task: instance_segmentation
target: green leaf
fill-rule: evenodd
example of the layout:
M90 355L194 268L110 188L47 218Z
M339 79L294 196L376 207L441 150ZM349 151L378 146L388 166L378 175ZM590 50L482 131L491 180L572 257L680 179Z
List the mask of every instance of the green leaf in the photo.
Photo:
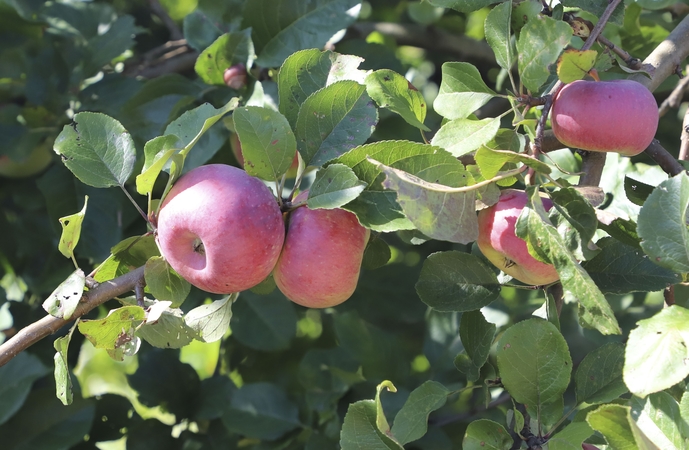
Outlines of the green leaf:
M54 317L61 318L65 320L69 320L76 309L84 293L85 281L85 274L81 269L77 269L64 281L59 285L43 303L43 309Z
M675 305L662 310L651 318L638 321L637 327L630 332L629 339L626 345L624 368L624 382L632 393L641 397L669 388L682 380L689 375L689 367L685 362L689 356L689 310Z
M481 171L481 173L485 179L490 179L496 176L502 167L507 163L522 163L541 173L547 174L551 173L551 168L546 164L528 155L508 150L496 150L484 145L475 152L475 160Z
M586 420L593 429L601 433L609 444L616 450L652 450L657 448L648 439L638 427L631 416L630 412L631 408L627 406L613 404L601 405L598 409L589 413Z
M232 306L238 294L231 294L231 295L219 300L214 301L210 304L201 305L189 311L185 316L185 323L196 332L199 340L207 343L214 342L222 338L229 328L232 315Z
M597 17L600 17L608 6L596 0L561 0L562 6L579 8L583 10L591 13ZM609 20L609 23L613 23L622 26L625 13L625 8L623 4L620 4L613 12L613 13ZM660 3L654 0L651 2L654 4ZM646 9L645 5L643 9Z
M356 199L342 208L356 214L359 221L362 225L374 231L385 232L391 232L401 230L409 230L414 229L414 226L404 214L396 200L397 194L391 191L372 191L364 190Z
M500 125L500 118L488 118L480 120L475 120L462 118L458 118L445 123L434 136L431 142L432 145L443 148L456 157L461 156L476 150L488 142L496 136Z
M578 450L582 449L582 443L591 436L594 432L586 422L571 422L550 438L548 442L548 450Z
M186 325L181 310L167 308L169 301L159 302L153 305L159 305L160 310L153 316L153 306L149 308L149 317L144 324L139 327L136 331L136 335L145 340L154 347L161 348L181 348L191 343L197 336L195 330Z
M223 413L222 419L223 423L228 430L251 438L271 440L278 439L286 433L300 426L297 406L289 400L284 391L279 387L270 383L261 382L245 384L233 394L229 403Z
M319 90L312 94L303 102L297 119L295 131L298 149L306 165L319 166L366 142L376 126L378 119L377 111L364 86L352 81L345 80L337 82Z
M405 78L392 70L386 69L382 69L374 72L367 76L365 82L368 95L382 108L386 108L398 114L409 124L424 131L432 131L423 124L426 116L427 108L426 102L422 94Z
M391 249L387 242L380 237L377 233L372 233L367 244L362 261L362 268L369 270L373 270L381 267L387 264L391 258Z
M648 198L639 212L637 231L642 240L641 246L645 253L656 263L661 266L680 273L689 272L689 230L686 223L689 200L689 176L684 172L662 182L658 186ZM658 220L661 216L665 220Z
M380 432L376 424L376 419L377 415L376 404L373 400L362 400L349 405L340 434L340 445L343 450L357 450L361 449L372 450L401 450L404 448L386 435Z
M353 10L360 2L356 0L317 0L306 2L299 0L253 0L246 3L242 28L251 28L257 55L256 64L265 67L278 67L292 53L307 48L322 48L337 30L345 28L355 21L358 11Z
M334 347L329 349L317 348L309 349L299 363L297 379L306 392L306 401L311 408L320 411L330 408L349 390L351 386L364 380L358 371L359 363L340 347Z
M215 108L210 103L205 103L193 109L187 111L168 125L165 130L164 135L176 135L179 139L175 147L181 148L179 153L182 157L186 158L185 171L198 166L208 161L219 148L219 146L213 145L199 150L188 159L187 156L192 148L197 144L208 130L227 113L234 110L238 105L238 98L233 98L221 108ZM222 145L223 141L218 144Z
M163 301L171 301L174 308L179 307L187 297L191 289L191 285L176 272L163 257L155 256L146 261L144 274L146 285L150 293L156 300Z
M60 218L59 221L62 227L62 231L58 247L59 250L65 257L74 259L74 250L80 239L82 224L85 217L88 200L88 196L85 196L84 205L80 212Z
M450 120L457 119L464 119L471 115L474 111L484 105L497 94L486 85L476 67L469 63L459 62L447 62L442 65L442 79L438 94L434 101L433 106L437 113Z
M57 353L54 356L54 376L56 388L56 397L65 405L69 405L73 403L73 386L68 363L68 349L76 324L70 329L68 334L55 340L53 346Z
M546 81L550 75L549 66L555 62L562 51L568 44L572 35L572 28L565 22L556 20L547 16L539 15L528 21L521 31L517 41L518 57L518 68L521 80L528 90L535 93Z
M476 191L458 192L447 186L440 184L427 182L417 176L379 163L378 168L382 169L386 175L383 186L397 192L397 202L402 208L405 214L418 230L430 238L466 244L475 241L478 236L478 223L475 212Z
M375 401L376 407L376 426L380 432L386 435L390 435L390 428L386 418L385 414L380 397L383 389L387 389L387 391L395 393L397 390L395 386L389 380L385 380L379 384L376 389Z
M553 324L540 318L532 318L518 323L508 328L501 337L497 346L497 364L502 383L515 401L526 406L532 417L539 417L544 421L544 411L554 404L561 401L569 382L572 366L572 362L567 344L564 338Z
M136 180L137 192L142 195L146 195L151 194L158 175L168 163L171 157L180 150L177 146L179 139L176 135L166 135L164 136L159 136L147 142L144 147L145 162L141 174L137 175Z
M79 331L97 348L102 348L110 350L115 350L123 346L122 337L126 336L129 330L134 328L140 324L145 318L145 314L144 309L138 306L126 306L117 309L111 310L105 318L93 320L81 320L78 325Z
M680 449L685 448L685 443L684 438L681 433L681 421L680 408L678 403L668 392L659 392L654 394L649 395L645 400L638 397L632 397L631 402L632 409L631 414L640 430L659 448Z
M240 63L244 65L246 68L250 68L252 64L254 55L254 47L250 37L251 29L245 29L241 31L228 33L219 37L207 48L200 53L197 59L194 67L195 71L204 83L211 85L226 86L223 77L225 69Z
M462 448L465 450L509 450L512 446L513 442L512 438L502 425L487 419L481 419L471 422L467 427L464 438L462 442Z
M367 72L356 69L363 62L363 58L350 55L343 55L329 51L321 51L317 49L307 49L291 54L283 63L278 74L279 110L288 120L292 128L295 130L300 107L309 96L322 88L341 80L352 80L363 84Z
M230 326L234 337L243 344L251 348L264 351L274 351L288 349L292 340L296 336L297 318L293 304L278 291L274 291L272 294L264 296L257 295L250 292L243 292L239 300L233 304L233 313Z
M34 381L44 376L49 373L49 369L41 362L39 358L32 354L27 352L23 352L18 354L5 365L0 367L0 424L5 423L9 419L21 408L30 392Z
M634 179L628 176L625 176L624 181L624 186L625 194L631 202L642 207L655 188L654 186L642 182Z
M618 398L628 390L622 378L622 372L624 361L624 345L620 343L609 343L588 353L578 366L575 376L576 393L577 403L597 404L610 402Z
M460 338L471 363L478 371L487 361L496 331L496 326L486 320L481 310L465 311L460 319Z
M582 51L574 49L568 49L563 52L558 61L557 68L557 73L559 80L563 83L570 83L577 80L580 80L587 76L589 72L593 67L598 54L595 50L588 50Z
M427 430L427 425L429 414L445 405L448 396L451 392L443 385L435 381L426 381L420 386L412 391L404 404L395 417L392 429L392 434L398 442L402 445L418 440L426 434Z
M469 13L480 9L488 6L494 2L491 0L429 0L429 3L436 6L447 8L451 8L463 13Z
M603 334L620 334L621 331L610 305L586 272L578 263L555 228L548 219L537 190L531 189L528 202L517 221L515 231L518 236L534 247L533 243L538 243L538 252L544 254L557 271L564 289L576 297L584 310L584 320Z
M244 161L244 168L248 174L266 180L279 180L292 165L297 147L296 139L285 117L273 109L251 106L236 109L232 116L237 134L241 143L241 150Z
M667 286L681 282L680 276L655 264L637 248L631 247L615 239L609 238L603 238L595 243L602 250L597 256L589 261L582 263L583 267L603 293L625 294L632 292L646 292L663 290Z
M365 188L366 184L360 181L352 170L348 167L342 164L331 164L326 168L318 171L312 185L309 189L307 204L310 209L331 209L338 208L348 203L356 198Z
M65 126L60 134L56 139L54 145L55 152L60 155L66 167L70 169L79 180L88 185L102 188L114 186L123 186L132 173L136 159L136 150L131 136L118 121L103 114L90 112L80 112L74 116L72 124Z
M489 304L499 296L501 287L494 272L478 258L470 254L456 251L432 253L424 263L415 289L422 301L437 311L470 311L478 309Z
M549 217L552 223L557 229L565 244L576 259L581 260L589 259L596 255L597 251L592 250L590 246L597 228L598 220L594 209L585 197L576 188L561 188L549 194L555 204L554 208L550 210Z
M616 218L610 222L605 223L601 221L599 221L598 227L609 234L610 236L626 245L641 251L640 241L641 241L637 233L637 223L631 220L619 218Z
M497 61L500 67L508 71L510 71L516 60L516 47L511 35L511 26L512 2L504 2L494 7L488 14L485 20L484 27L486 40L494 52Z

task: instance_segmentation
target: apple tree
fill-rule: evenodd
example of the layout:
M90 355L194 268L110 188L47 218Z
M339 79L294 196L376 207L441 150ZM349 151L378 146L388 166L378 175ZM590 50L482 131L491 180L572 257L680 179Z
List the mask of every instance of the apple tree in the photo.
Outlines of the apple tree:
M686 217L689 204L689 3L685 0L540 1L450 0L177 0L0 0L0 446L4 449L417 449L683 449L689 447L689 230Z

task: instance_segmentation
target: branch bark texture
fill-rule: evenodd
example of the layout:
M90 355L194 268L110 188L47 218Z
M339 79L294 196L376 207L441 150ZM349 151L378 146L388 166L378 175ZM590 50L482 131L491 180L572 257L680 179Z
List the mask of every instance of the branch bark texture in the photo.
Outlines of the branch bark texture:
M64 326L80 317L109 300L133 290L144 278L144 267L140 267L114 279L101 283L95 289L85 292L71 319L67 320L48 315L22 329L0 346L0 367L7 363L19 353L40 340L56 332Z

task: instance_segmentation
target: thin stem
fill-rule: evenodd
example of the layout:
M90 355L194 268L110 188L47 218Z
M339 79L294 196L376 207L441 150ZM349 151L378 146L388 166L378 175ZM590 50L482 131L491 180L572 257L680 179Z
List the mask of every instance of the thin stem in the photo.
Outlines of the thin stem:
M689 89L689 66L686 67L687 75L681 78L679 82L675 87L669 96L664 100L659 109L659 114L662 118L671 108L678 108L683 98L685 91Z
M683 120L682 131L680 139L681 143L680 142L679 160L687 160L689 157L689 107L686 112ZM685 77L689 79L689 76Z
M130 194L126 188L122 185L120 185L121 188L124 193L140 214L149 225L149 226L153 227L149 220L148 216L140 207Z

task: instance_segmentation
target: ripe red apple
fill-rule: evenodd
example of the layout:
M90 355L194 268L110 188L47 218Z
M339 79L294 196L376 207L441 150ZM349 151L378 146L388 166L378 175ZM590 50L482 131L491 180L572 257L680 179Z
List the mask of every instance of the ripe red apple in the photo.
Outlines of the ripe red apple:
M231 88L236 90L240 89L246 85L247 75L247 71L245 65L241 63L238 63L226 69L223 74L223 79L226 85Z
M527 194L523 191L507 189L502 191L498 202L491 207L481 210L478 215L479 228L478 247L488 260L504 272L516 279L530 285L544 285L556 282L559 278L554 266L539 261L529 254L526 242L515 234L516 221L527 202ZM547 211L552 207L552 202L548 198L543 198L543 205Z
M7 155L0 155L0 176L11 178L22 178L35 175L43 171L50 163L52 159L52 153L49 144L45 143L38 146L31 151L26 159L19 161L13 160Z
M626 156L633 156L645 150L654 138L658 125L659 117L657 104L651 92L641 84L630 80L594 81L578 80L564 86L557 95L552 106L551 123L554 134L562 143L569 147L600 152L617 152Z
M237 292L251 288L265 279L272 271L278 259L284 241L285 229L280 208L271 191L259 180L232 166L220 164L211 164L192 169L177 181L162 204L157 221L157 240L161 253L175 270L190 283L205 291L221 294Z
M358 220L353 213L340 209L324 210L326 209L311 210L305 205L291 212L288 221L288 228L283 249L273 274L277 286L284 295L294 302L306 307L323 308L335 306L347 300L355 290L358 280L364 251L368 242L370 231L359 224ZM308 198L308 191L304 191L295 198L295 203Z

